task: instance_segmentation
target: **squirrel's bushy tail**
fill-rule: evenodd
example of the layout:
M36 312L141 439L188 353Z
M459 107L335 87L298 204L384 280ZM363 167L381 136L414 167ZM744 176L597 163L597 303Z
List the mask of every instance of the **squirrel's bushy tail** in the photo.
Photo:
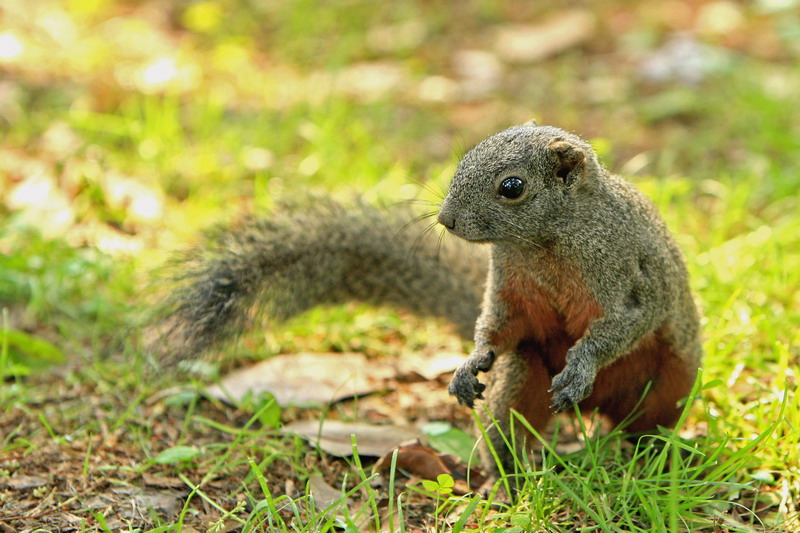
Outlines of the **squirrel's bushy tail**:
M425 223L416 220L411 210L404 206L381 208L325 202L265 218L251 217L229 227L219 229L177 264L177 286L168 298L159 321L157 339L150 347L170 361L192 358L246 329L254 316L264 313L272 319L284 320L321 304L336 304L352 301L400 307L420 315L442 317L453 323L459 334L470 338L478 313L489 261L481 249L452 239L440 245L438 231L425 232Z

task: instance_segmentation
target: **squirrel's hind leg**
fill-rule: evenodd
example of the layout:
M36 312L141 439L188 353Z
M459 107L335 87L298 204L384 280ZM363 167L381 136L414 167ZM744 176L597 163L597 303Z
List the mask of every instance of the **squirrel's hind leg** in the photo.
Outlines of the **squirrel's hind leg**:
M515 425L513 434L516 440L511 451L505 441L511 442L511 411L516 410L536 431L544 431L553 413L550 408L551 396L548 391L550 384L550 377L540 357L536 354L521 353L517 351L504 354L498 357L491 371L487 375L486 406L491 416L479 405L481 421L489 442L482 442L480 446L480 457L483 468L492 475L497 476L500 471L489 446L495 451L506 474L513 473L515 469L514 453L521 460L533 445L533 438L526 428L519 423Z
M599 405L600 412L605 415L616 425L625 422L625 430L632 433L651 433L657 430L657 426L671 427L676 423L682 411L682 407L679 402L690 394L697 374L697 369L677 354L675 350L665 342L654 339L601 372L597 381L617 391ZM642 398L646 389L646 395Z

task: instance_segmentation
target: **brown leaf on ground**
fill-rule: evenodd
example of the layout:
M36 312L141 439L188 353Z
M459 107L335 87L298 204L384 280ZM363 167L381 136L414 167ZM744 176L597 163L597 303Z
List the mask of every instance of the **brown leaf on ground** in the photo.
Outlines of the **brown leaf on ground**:
M367 395L387 388L385 381L396 373L389 365L368 359L363 354L351 353L319 354L308 353L280 355L254 365L238 369L223 377L219 384L208 387L205 393L226 402L240 402L248 392L256 396L264 392L270 392L279 404L284 406L291 405L303 407L317 406L335 402L348 398Z
M442 453L438 455L456 481L456 485L453 491L458 494L464 494L470 491L477 491L487 482L488 478L476 465L470 466L454 455ZM465 488L470 486L470 489Z
M314 503L319 510L323 510L329 507L342 498L342 492L336 489L327 483L321 475L314 475L309 478L308 483L314 497Z
M429 448L419 445L402 446L396 449L397 454L396 465L397 468L405 471L411 475L419 477L423 479L435 480L439 474L451 474L450 470L436 452ZM391 468L393 457L396 450L392 450L377 461L373 468L374 472L383 472Z
M428 380L433 380L444 374L452 372L463 362L465 355L461 353L447 352L442 352L431 355L427 354L408 354L401 358L398 358L395 363L401 376L410 375L416 375Z
M400 443L415 438L418 432L415 428L407 426L385 425L371 425L360 423L352 423L335 420L327 420L323 422L312 420L306 420L290 424L282 428L284 432L297 434L311 444L332 455L341 456L349 456L353 454L352 435L356 437L357 450L360 456L383 456Z
M486 481L486 477L481 474L479 470L470 468L454 455L439 453L432 449L418 444L410 444L410 445L398 447L397 452L396 468L413 478L436 480L439 475L444 474L451 475L454 479L453 493L461 495L466 494L482 486ZM395 450L392 450L377 461L373 467L373 471L383 474L391 468L392 460Z
M118 496L124 497L129 503L131 507L127 515L123 512L122 517L138 518L138 514L148 509L152 509L162 514L169 515L175 515L179 513L182 507L183 501L186 491L159 490L153 489L133 487L119 487L111 490L110 492Z
M48 484L48 480L44 477L40 476L35 476L22 475L18 476L13 476L9 478L0 478L0 488L8 488L12 490L19 491L45 486Z
M146 485L150 487L166 488L181 489L186 487L186 483L180 479L176 477L156 476L158 475L143 474L143 480Z
M322 476L318 475L310 476L308 481L315 507L320 511L327 511L326 514L330 519L331 514L334 514L344 522L344 517L341 511L343 506L348 508L348 516L354 516L358 514L352 507L353 503L350 499L342 500L342 491L328 484ZM365 525L371 513L362 514L360 525ZM330 508L338 503L338 506ZM363 528L358 529L363 531Z

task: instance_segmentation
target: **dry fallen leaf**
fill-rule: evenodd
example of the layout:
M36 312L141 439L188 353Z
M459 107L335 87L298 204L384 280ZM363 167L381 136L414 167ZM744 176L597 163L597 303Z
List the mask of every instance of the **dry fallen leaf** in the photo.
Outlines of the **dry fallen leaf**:
M115 495L123 497L131 507L120 509L120 514L126 518L134 518L138 509L152 509L164 514L173 516L178 514L182 507L183 492L171 490L159 490L147 488L129 487L117 487L109 491Z
M329 485L320 475L314 475L309 478L309 486L313 495L316 507L320 510L324 510L342 498L342 492Z
M143 477L144 484L150 487L178 489L185 489L188 491L186 483L177 477L169 477L160 475L144 474Z
M349 516L354 516L358 513L352 508L353 502L348 499L342 500L342 491L335 488L327 483L321 475L314 475L309 478L309 486L315 507L320 511L328 511L324 514L329 518L334 514L337 521L341 524L345 523L344 517L342 513L342 507L347 507ZM362 516L362 521L368 517L369 514Z
M594 15L587 10L573 10L562 14L539 25L505 25L498 30L495 46L497 53L505 60L512 63L532 63L560 53L583 42L593 35L596 25Z
M450 470L436 452L429 448L419 445L413 445L397 448L397 455L396 466L410 474L424 479L435 480L439 474L451 474ZM383 472L391 467L394 449L378 460L374 466L374 471L379 472Z
M47 485L49 481L45 478L40 476L28 476L22 475L20 476L13 476L5 479L5 483L0 483L0 487L4 486L12 490L19 491L42 487Z
M218 385L212 385L206 389L206 394L224 401L240 402L249 392L256 396L264 392L270 392L281 406L291 405L303 407L317 406L335 402L348 398L367 395L387 388L383 380L393 376L395 372L389 365L368 359L361 354L353 353L319 354L302 353L277 356L252 366L240 368L223 377Z
M465 360L465 354L452 352L441 352L430 355L412 354L406 354L404 357L397 359L397 363L398 372L402 375L415 374L420 376L427 380L433 380L444 374L452 372Z
M360 501L354 502L350 499L342 500L343 494L341 490L335 488L327 483L321 475L314 475L309 478L308 482L315 506L320 511L328 511L324 514L329 518L335 513L337 522L341 525L346 523L343 515L341 511L343 506L347 506L348 516L356 520L355 525L358 531L365 531L371 517L371 513L369 507L366 502ZM331 509L338 501L339 505Z
M353 454L352 435L356 436L357 449L360 456L383 456L402 442L415 438L418 433L415 428L407 426L383 425L371 425L360 423L352 423L335 420L327 420L323 422L312 420L303 420L288 425L283 428L284 432L297 434L311 444L332 455L341 456L349 456Z
M436 480L440 474L448 474L454 478L453 493L462 495L480 487L485 483L487 478L477 469L471 468L457 457L449 454L439 453L432 449L418 444L411 444L406 446L401 446L396 449L397 453L396 467L409 476L427 480ZM374 472L383 473L391 468L392 459L395 449L380 458L373 467Z

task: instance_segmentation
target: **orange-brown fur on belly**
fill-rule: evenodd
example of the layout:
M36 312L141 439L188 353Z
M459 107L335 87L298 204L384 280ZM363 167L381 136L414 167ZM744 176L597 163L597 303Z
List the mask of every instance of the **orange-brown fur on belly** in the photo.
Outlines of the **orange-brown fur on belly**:
M510 274L499 296L508 311L509 319L509 329L501 333L501 337L514 343L527 339L543 342L557 334L565 333L575 339L582 337L591 322L602 315L602 308L591 295L575 270L562 264L557 279L557 287L546 289L539 283L524 275Z
M511 276L499 295L509 314L508 327L497 334L504 342L499 344L516 350L529 361L528 387L539 389L565 368L567 351L584 335L590 323L602 315L602 309L576 274L565 269L556 290L547 290L533 280ZM668 341L662 326L660 330L641 339L632 351L598 372L592 394L580 403L581 410L588 411L597 408L616 424L626 418L638 403L649 381L652 385L646 398L641 405L641 412L628 427L631 431L646 431L660 425L669 426L675 422L679 414L676 402L689 394L694 380L694 373L690 372ZM528 418L534 426L543 426L549 418L551 398L549 394L531 390L518 398L518 405L512 407Z

